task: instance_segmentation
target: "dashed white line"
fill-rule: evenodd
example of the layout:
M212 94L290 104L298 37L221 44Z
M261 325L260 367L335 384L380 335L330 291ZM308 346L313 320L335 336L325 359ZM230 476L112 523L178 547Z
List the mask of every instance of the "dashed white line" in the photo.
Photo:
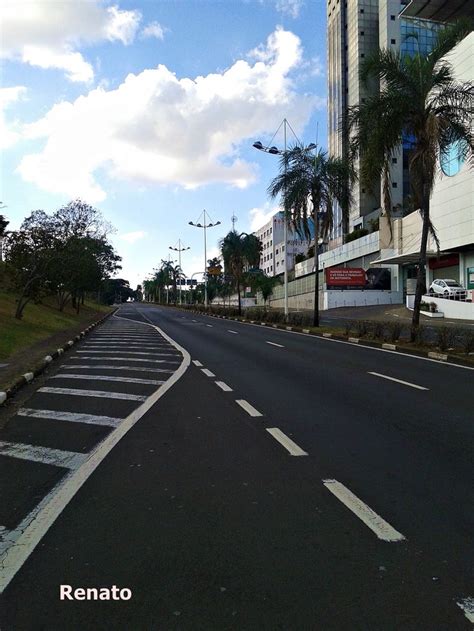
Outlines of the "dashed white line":
M206 323L206 327L213 328L213 325L207 324Z
M259 417L263 416L259 411L255 409L252 405L245 400L236 400L236 403L246 411L250 416L255 417Z
M474 624L474 598L469 597L457 602L457 604L463 611L465 616L470 622Z
M206 376L211 377L215 377L215 374L210 371L209 369L203 368L201 370Z
M148 379L113 376L85 374L58 373L50 379L62 379L94 380L117 382L141 384L159 385L165 382L161 380L154 380Z
M87 459L88 454L58 450L41 446L36 446L20 443L15 443L0 441L0 455L62 467L74 469L81 465Z
M266 341L267 344L282 348L284 348L284 345L283 345L276 343L268 341Z
M228 331L229 333L234 334L238 334L238 333L237 331L229 330Z
M104 398L137 401L145 401L148 396L140 395L136 395L118 392L113 392L94 390L48 387L43 387L38 389L38 392L42 393L66 395L87 397Z
M382 374L375 372L368 371L368 374L382 378L402 384L416 389L423 390L429 390L428 388L392 377Z
M215 381L216 385L221 388L224 392L232 392L233 390L225 383L221 381Z
M308 454L278 428L265 428L280 444L286 448L289 453L293 456L307 456Z
M376 534L377 537L382 540L392 542L404 540L405 538L401 533L396 530L366 504L356 496L346 487L336 480L329 479L323 481L324 486Z
M115 427L124 419L114 417L76 413L43 409L42 410L26 408L21 408L17 413L18 416L24 417L44 419L55 420L88 424Z
M192 360L192 362L195 366L200 367L204 366L203 365L199 360Z

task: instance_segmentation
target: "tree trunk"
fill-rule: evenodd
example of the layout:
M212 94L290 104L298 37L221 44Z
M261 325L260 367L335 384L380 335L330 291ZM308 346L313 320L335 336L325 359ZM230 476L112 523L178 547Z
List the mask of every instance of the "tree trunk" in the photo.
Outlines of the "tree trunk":
M238 315L240 316L242 311L241 308L241 303L240 284L240 280L238 280L237 284L238 302Z
M410 339L414 342L417 336L417 330L419 326L421 300L424 290L426 290L426 263L427 259L426 255L429 230L430 214L430 201L428 188L423 177L422 184L423 188L422 205L422 230L419 263L417 274L417 280Z
M313 203L314 213L314 237L315 241L314 248L315 270L314 304L313 323L313 327L319 327L319 247L318 245L319 235L318 216L319 202Z

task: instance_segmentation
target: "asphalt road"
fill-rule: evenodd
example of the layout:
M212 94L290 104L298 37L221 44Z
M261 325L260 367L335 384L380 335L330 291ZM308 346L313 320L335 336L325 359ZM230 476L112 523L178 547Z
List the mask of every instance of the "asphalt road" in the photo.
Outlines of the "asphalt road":
M124 305L113 325L121 327L124 342L146 330L155 353L130 347L126 356L145 368L163 352L172 354L165 366L175 383L142 415L71 497L4 589L2 629L133 629L438 630L470 629L474 620L474 592L472 536L474 532L472 370L349 344L146 305ZM1 504L0 523L6 533L18 532L18 525L64 476L65 464L22 461L23 471L12 453L0 455L10 501ZM20 444L48 439L61 453L89 455L107 442L103 426L56 420L54 429L33 430L36 424L14 417L1 441ZM28 407L109 416L127 421L140 402L107 399L99 410L93 398L37 391ZM118 602L59 600L60 584L82 587L121 586L133 591L131 600ZM55 387L117 391L147 398L167 385L78 380L53 378ZM110 370L113 338L105 351L87 355L87 374L131 376L129 361L119 370ZM149 324L156 324L172 341L160 336ZM67 462L80 473L83 460ZM192 362L185 371L187 352Z

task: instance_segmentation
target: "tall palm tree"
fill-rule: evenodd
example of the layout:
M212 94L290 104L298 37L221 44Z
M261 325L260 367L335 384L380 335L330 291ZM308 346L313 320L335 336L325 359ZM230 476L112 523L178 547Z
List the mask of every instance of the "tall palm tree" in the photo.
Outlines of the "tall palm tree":
M355 172L351 162L344 159L329 157L325 151L312 145L305 147L296 145L281 155L280 163L280 174L273 179L268 188L269 195L274 198L281 194L287 221L291 222L298 233L310 239L312 235L311 222L314 227L315 251L315 288L313 326L319 326L319 268L318 245L320 234L324 239L334 226L334 202L338 203L342 212L342 224L346 227L352 200L352 186L355 179ZM319 219L322 215L321 225Z
M415 300L412 320L411 339L415 340L419 321L421 300L425 282L426 257L428 236L432 234L438 244L435 231L430 216L430 200L437 174L440 157L447 155L454 145L463 157L472 156L474 147L471 127L474 93L472 82L460 83L455 80L453 70L445 55L472 30L472 21L460 21L440 31L434 46L429 54L401 55L389 50L380 50L367 59L362 70L362 79L367 83L374 78L380 80L380 92L349 111L348 124L352 134L351 149L354 154L360 156L362 180L368 183L381 176L383 192L383 211L389 215L391 207L389 163L398 150L403 139L409 137L413 148L409 157L409 172L412 198L422 217L422 228Z
M243 233L239 234L232 229L220 242L220 247L226 271L230 273L233 279L233 284L238 296L238 308L239 316L241 313L241 288L244 277L246 267L257 267L259 263L262 249L261 241L254 235Z

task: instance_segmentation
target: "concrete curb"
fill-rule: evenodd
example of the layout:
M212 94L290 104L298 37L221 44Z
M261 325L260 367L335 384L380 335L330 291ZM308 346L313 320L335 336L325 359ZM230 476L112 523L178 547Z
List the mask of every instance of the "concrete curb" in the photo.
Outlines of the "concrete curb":
M265 325L284 331L289 331L307 334L315 337L328 338L356 345L393 351L402 354L415 357L421 357L444 363L474 368L473 362L458 356L446 354L438 352L421 350L408 348L395 344L361 338L357 338L329 333L322 333L314 332L309 329L296 326L289 326L285 324L271 323L269 322ZM225 318L243 323L251 324L255 321L250 321L242 317L228 316L224 316L197 310L186 309L172 306L186 312L209 317L220 318Z
M84 337L94 328L102 323L117 311L116 309L90 325L72 340L70 340L60 348L45 356L41 363L36 366L31 370L19 377L4 391L0 391L0 406L7 402L16 392L24 386L32 382L34 378L42 374L54 360L59 358L66 351L70 350L70 348Z

